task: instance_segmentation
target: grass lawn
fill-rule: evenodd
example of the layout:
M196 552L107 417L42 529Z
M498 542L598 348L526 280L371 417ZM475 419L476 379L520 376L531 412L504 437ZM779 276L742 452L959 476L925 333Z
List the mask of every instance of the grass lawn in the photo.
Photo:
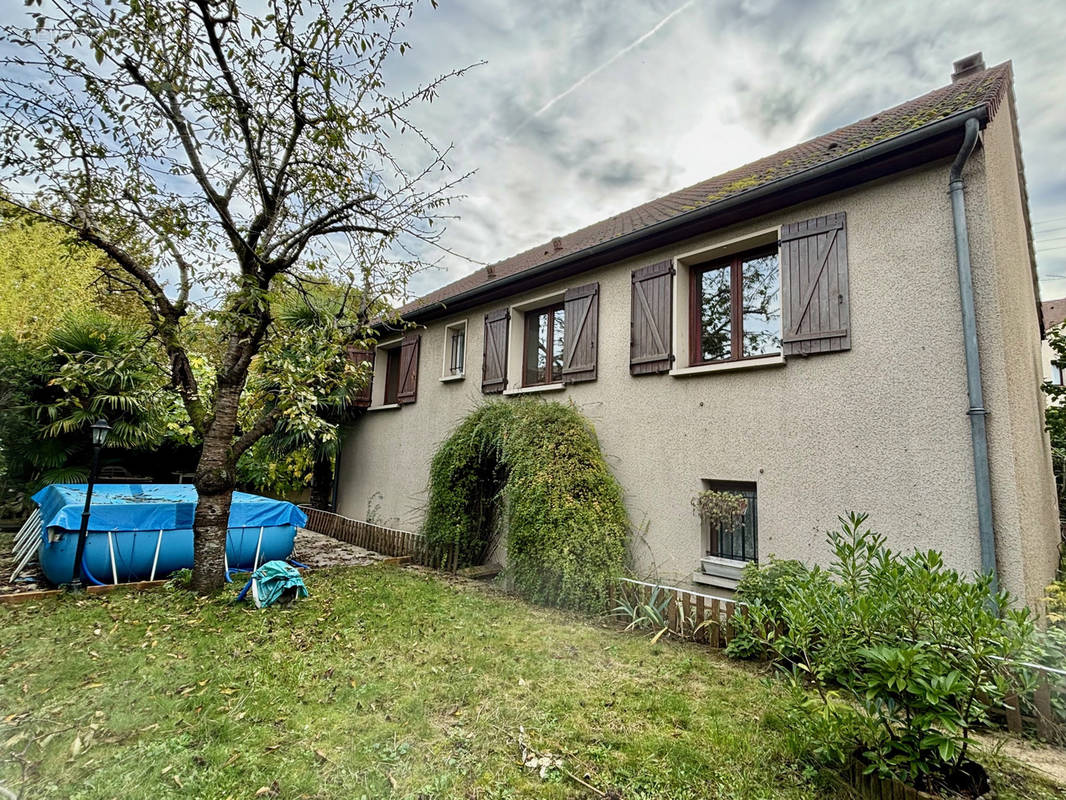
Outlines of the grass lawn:
M258 611L228 603L238 588L206 601L175 589L0 607L0 784L26 798L478 798L557 798L598 796L554 768L544 777L520 763L520 728L529 747L561 757L565 768L612 798L820 798L849 796L822 778L805 778L789 734L773 715L776 693L754 670L696 646L662 642L600 626L589 619L527 605L513 598L447 583L429 574L377 566L317 571L306 578L312 597L294 606ZM1000 799L1058 796L1009 767Z

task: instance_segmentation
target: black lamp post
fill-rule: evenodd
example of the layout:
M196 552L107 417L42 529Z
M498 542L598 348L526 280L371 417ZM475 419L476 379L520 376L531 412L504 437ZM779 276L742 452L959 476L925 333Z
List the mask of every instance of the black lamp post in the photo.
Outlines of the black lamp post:
M82 564L90 515L91 499L99 464L99 454L111 428L105 419L100 418L91 427L93 454L87 486L85 503L81 518L81 523L77 541L72 577L69 587L70 590L76 592L84 590L82 575Z

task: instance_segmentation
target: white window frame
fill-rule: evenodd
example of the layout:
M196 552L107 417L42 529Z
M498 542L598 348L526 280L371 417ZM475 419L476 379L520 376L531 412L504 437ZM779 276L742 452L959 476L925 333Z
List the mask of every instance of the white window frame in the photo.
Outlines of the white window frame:
M526 319L526 312L539 310L546 306L564 302L565 288L558 291L543 295L510 306L510 316L508 336L508 356L507 371L509 388L504 391L503 395L510 395L543 392L559 391L565 389L565 384L561 382L524 387L524 358Z
M444 335L442 363L442 368L440 382L462 381L466 375L466 368L469 357L469 340L468 319L463 319L449 323L444 326ZM450 366L451 354L451 339L453 332L460 329L463 331L464 342L463 347L463 362L460 372L452 374Z

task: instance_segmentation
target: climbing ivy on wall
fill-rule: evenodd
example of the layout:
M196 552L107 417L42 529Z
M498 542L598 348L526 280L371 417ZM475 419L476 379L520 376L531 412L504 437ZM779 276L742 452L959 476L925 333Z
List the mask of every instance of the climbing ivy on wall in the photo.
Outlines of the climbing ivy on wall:
M572 406L529 399L488 401L463 420L437 452L431 464L428 509L423 531L431 548L447 554L457 568L482 563L494 545L502 523L507 532L507 573L519 593L533 602L592 610L602 610L608 583L623 571L629 523L622 501L621 488L608 469L590 423Z

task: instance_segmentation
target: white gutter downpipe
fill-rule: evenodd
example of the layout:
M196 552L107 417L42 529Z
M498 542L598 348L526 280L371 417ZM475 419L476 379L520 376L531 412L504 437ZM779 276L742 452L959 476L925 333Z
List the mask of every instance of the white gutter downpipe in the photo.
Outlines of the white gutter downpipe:
M976 144L980 125L977 119L971 118L966 121L964 141L949 172L949 188L953 217L958 276L961 302L969 407L967 413L970 418L975 477L981 564L982 573L992 573L995 590L997 581L995 533L993 523L990 474L986 422L987 411L984 407L969 243L968 236L962 171Z

